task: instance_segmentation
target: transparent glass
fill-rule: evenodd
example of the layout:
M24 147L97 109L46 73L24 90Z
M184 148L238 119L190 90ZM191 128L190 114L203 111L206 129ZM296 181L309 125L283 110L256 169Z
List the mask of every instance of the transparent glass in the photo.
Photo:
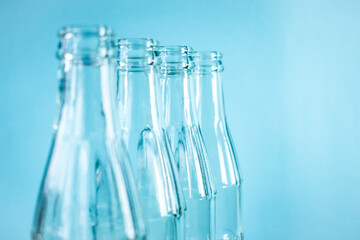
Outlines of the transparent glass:
M126 152L121 143L115 106L116 100L112 87L115 83L116 69L115 70L114 46L111 30L103 26L83 27L66 27L59 32L60 42L58 52L59 64L59 78L60 82L58 100L58 116L54 125L54 134L49 156L37 201L32 231L32 240L80 240L89 239L104 240L145 239L145 224L143 219L131 174Z
M193 84L196 96L196 106L202 134L208 151L210 165L214 178L217 190L216 213L216 239L243 239L243 235L241 219L241 181L239 164L237 156L227 123L225 114L221 76L223 70L222 61L222 55L217 52L194 52L195 71Z
M186 239L215 239L215 198L216 192L214 187L213 180L208 163L207 153L200 132L191 92L189 74L191 73L193 65L192 56L192 49L184 46L169 46L162 47L160 55L162 60L161 69L161 80L163 96L164 116L166 129L175 158L179 172L180 179L187 206L186 217Z
M176 169L170 147L163 127L161 102L159 96L159 79L158 66L159 62L158 43L151 39L122 39L118 41L117 97L120 120L123 138L131 156L131 163L146 219L149 239L184 239L184 201Z

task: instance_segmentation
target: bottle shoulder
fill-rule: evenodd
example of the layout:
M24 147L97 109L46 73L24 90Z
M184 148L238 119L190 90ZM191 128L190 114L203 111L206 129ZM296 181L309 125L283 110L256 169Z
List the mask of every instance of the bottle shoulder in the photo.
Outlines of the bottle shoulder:
M167 134L169 135L170 143L173 152L180 176L180 178L186 197L202 199L210 198L216 194L216 191L208 161L208 157L204 143L197 125L183 125L180 127L171 127L167 128Z
M131 165L135 176L135 179L142 202L146 209L153 209L147 214L153 218L156 218L160 216L166 216L170 215L180 216L185 207L181 201L182 195L179 185L178 176L174 166L172 154L165 141L163 132L148 126L139 131L130 131L124 134L123 138L126 146L129 152Z
M121 155L111 143L92 139L75 138L59 139L54 137L38 198L33 227L33 234L49 238L53 237L57 238L61 237L59 231L54 231L60 226L66 230L68 235L62 237L75 238L86 232L90 233L94 222L102 221L105 225L100 227L107 233L115 232L125 238L130 236L138 230L143 228L144 224L139 212L137 198L130 171L126 166L125 155ZM94 213L99 211L103 213L111 211L112 215ZM115 229L106 228L115 224L119 227ZM130 232L123 232L127 227ZM79 222L90 223L78 225ZM124 211L124 207L132 210Z
M240 185L242 180L241 179L240 166L238 157L235 146L232 139L230 131L225 121L221 122L216 122L215 124L209 125L201 129L202 135L207 148L209 160L210 165L214 176L214 180L216 184L217 188L227 187L234 185Z

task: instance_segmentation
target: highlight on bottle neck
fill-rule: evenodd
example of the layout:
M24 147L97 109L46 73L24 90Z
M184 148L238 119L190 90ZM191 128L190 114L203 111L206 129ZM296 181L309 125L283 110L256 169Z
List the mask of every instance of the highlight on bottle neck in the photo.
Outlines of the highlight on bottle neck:
M75 25L73 26L66 26L59 31L58 36L60 40L57 53L57 57L62 60L77 61L88 64L107 58L113 58L115 53L115 43L113 39L114 35L111 28L102 25L98 25L80 26Z
M194 52L192 48L188 46L162 46L160 49L161 63L160 68L162 72L170 73L174 73L192 69L194 66L193 56L193 52Z
M156 40L148 38L126 38L124 39L119 39L117 42L117 67L121 70L141 71L147 69L151 66L155 66L159 65L160 61L159 56L159 42Z
M216 71L219 72L223 71L224 69L222 62L222 53L217 51L195 51L193 55L194 62L195 64L195 69L194 67L195 72L203 73Z

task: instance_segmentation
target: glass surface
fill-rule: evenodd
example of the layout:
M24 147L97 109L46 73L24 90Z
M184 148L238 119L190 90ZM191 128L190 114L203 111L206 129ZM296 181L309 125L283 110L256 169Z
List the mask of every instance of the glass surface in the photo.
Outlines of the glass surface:
M131 157L131 163L135 177L141 201L147 222L149 239L184 239L183 217L185 207L182 193L172 154L164 130L162 118L162 109L160 105L159 90L158 66L159 62L157 45L156 41L149 39L122 39L118 41L118 64L117 77L118 81L117 90L118 105L122 134Z
M243 239L242 225L241 220L241 180L238 160L228 126L226 120L221 79L221 73L223 70L221 53L216 52L194 52L195 71L193 84L195 89L196 99L196 107L203 137L208 150L209 160L217 190L216 213L216 239Z
M99 26L92 27L67 27L60 31L60 41L58 56L60 62L59 71L60 81L58 103L58 116L54 125L54 135L46 168L38 198L33 225L32 234L32 240L78 240L91 239L104 240L135 239L145 239L145 224L141 214L140 208L135 190L127 157L119 136L117 115L115 106L116 100L112 89L114 85L116 75L114 52L114 45L110 28Z
M207 154L199 128L191 92L189 75L192 70L193 65L192 58L192 49L188 47L178 46L168 46L162 48L160 54L162 61L161 68L162 100L164 108L164 115L166 130L179 172L182 187L187 205L186 218L186 239L215 239L215 196L216 194L211 173L208 164Z

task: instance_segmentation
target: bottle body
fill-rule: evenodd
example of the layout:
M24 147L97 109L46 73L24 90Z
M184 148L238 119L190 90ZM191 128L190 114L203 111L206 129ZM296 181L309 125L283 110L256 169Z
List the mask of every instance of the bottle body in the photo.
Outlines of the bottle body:
M215 209L216 193L208 162L206 150L197 122L195 109L190 88L190 74L192 65L191 60L191 48L179 46L172 46L170 47L164 47L161 52L162 59L161 72L161 79L163 95L164 115L166 130L179 172L180 181L183 191L187 207L186 216L186 239L215 239Z
M221 73L223 69L221 60L222 60L221 54L217 52L196 52L194 55L195 66L194 83L196 98L196 108L198 113L201 130L208 151L209 161L214 178L217 191L216 212L216 239L243 239L243 235L241 217L241 184L240 167L236 152L226 120L221 79Z
M59 114L54 126L54 136L37 203L32 232L32 240L48 240L117 239L145 239L146 235L145 226L128 163L127 155L123 146L116 126L115 97L110 88L115 76L115 63L113 59L106 54L111 53L111 38L108 34L108 29L104 27L93 27L89 29L72 27L63 29L62 43L59 50L60 60L60 73ZM98 55L98 42L110 45L103 48L106 55ZM86 45L86 50L92 45L87 44L89 39L96 44L91 51L85 51L81 46ZM74 44L70 41L77 41L76 48L68 49ZM95 54L90 58L88 53Z
M127 157L124 153L119 152L117 141L113 141L104 146L103 141L74 139L70 140L56 140L52 149L46 175L38 201L38 205L35 218L36 224L33 229L32 239L67 240L96 239L112 240L125 239L145 239L145 231L138 233L135 226L132 222L135 217L124 213L128 211L138 211L138 205L134 205L130 196L134 194L124 188L128 183L128 177L124 172L125 166L120 167L117 161L118 156Z
M178 137L171 136L170 139L175 156L175 160L178 164L178 170L187 208L186 213L186 239L215 239L215 213L216 194L213 188L206 185L205 181L209 181L207 174L209 168L206 163L206 153L201 146L201 139L197 126L185 126L178 130L170 128L167 128L169 132L173 130Z
M118 106L123 139L131 157L131 164L142 205L144 209L148 232L148 239L183 239L184 207L182 203L182 194L172 154L167 143L168 141L165 134L162 121L158 90L159 81L157 68L148 62L157 61L154 57L153 48L153 40L147 39L134 39L132 40L119 40L119 47L118 58L119 62L117 71L118 75Z
M209 128L204 127L203 134L204 139L208 147L208 151L210 162L210 166L214 173L214 177L217 190L216 215L216 239L230 239L243 240L243 234L241 216L241 180L237 165L237 157L226 123L218 123L217 127L213 127L217 129L215 135L207 134ZM217 139L217 141L213 141L210 139ZM220 171L217 174L216 171Z

